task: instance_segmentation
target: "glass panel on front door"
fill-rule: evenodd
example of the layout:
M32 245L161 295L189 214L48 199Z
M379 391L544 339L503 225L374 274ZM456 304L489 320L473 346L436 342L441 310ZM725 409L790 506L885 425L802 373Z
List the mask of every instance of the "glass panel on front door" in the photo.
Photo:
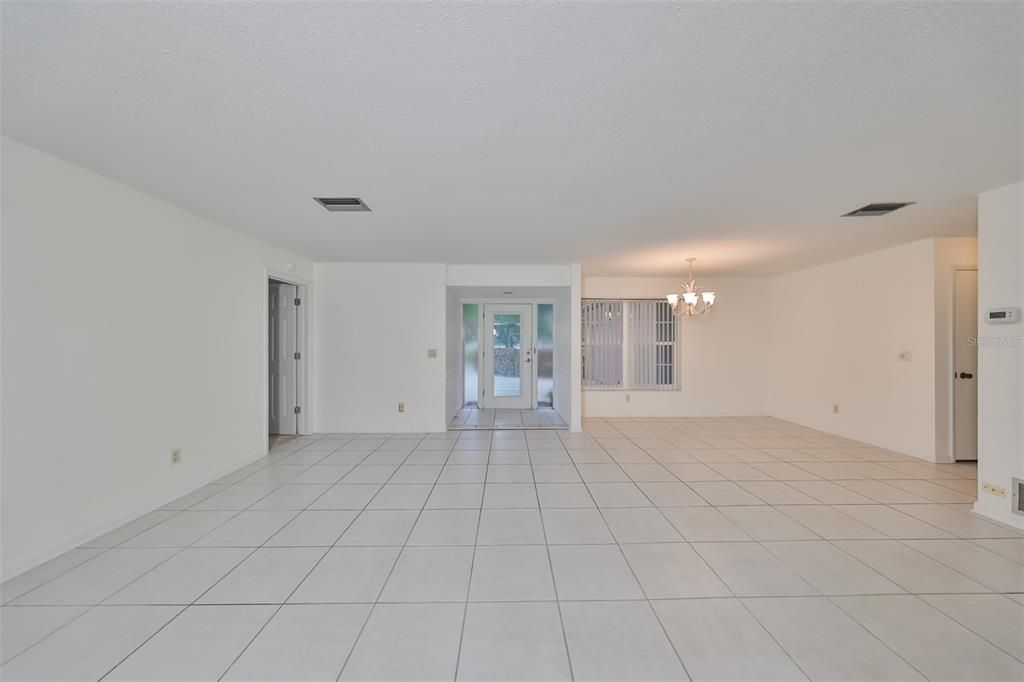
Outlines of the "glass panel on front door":
M492 351L493 367L493 396L498 397L516 397L522 395L521 362L521 315L508 313L494 314L492 327L493 347Z

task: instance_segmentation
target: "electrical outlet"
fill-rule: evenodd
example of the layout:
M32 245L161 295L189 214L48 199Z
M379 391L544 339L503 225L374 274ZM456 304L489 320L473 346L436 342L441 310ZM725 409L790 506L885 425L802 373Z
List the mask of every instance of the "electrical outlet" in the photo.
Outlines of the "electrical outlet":
M403 414L405 410L405 406L403 402L399 402L398 405L398 412Z
M983 483L983 489L987 492L993 495L1000 497L1006 497L1007 492L1005 488L991 483Z
M839 413L839 405L837 404L833 404L832 407L832 411L835 415Z
M427 357L430 358L435 358L438 356L438 352L436 348L431 348L427 349Z
M629 393L625 394L625 402L630 402L631 398Z
M898 358L900 361L904 361L908 362L912 360L912 351L902 351L898 353Z
M171 463L172 465L180 463L181 459L181 448L175 448L171 450Z

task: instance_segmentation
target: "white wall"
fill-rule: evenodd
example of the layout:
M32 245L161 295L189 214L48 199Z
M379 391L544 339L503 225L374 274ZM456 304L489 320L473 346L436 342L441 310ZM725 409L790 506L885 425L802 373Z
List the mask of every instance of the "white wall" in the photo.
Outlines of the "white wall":
M571 325L572 317L571 291L569 287L563 287L555 299L553 310L554 317L553 362L553 408L567 425L571 424L573 399L572 380L572 329Z
M769 404L773 416L933 461L936 438L935 403L935 271L934 240L923 240L776 277L766 294L771 302L773 326L769 382ZM898 359L900 351L911 351L910 362ZM833 404L839 405L839 413L833 413Z
M582 327L581 304L583 292L583 282L581 264L575 263L570 266L569 284L570 288L571 327L570 332L571 355L570 364L571 402L569 409L569 417L568 421L570 432L581 432L584 407L582 392Z
M448 264L446 268L446 279L448 286L541 287L554 287L569 286L572 274L572 266L568 264L533 264L513 265L491 264Z
M312 266L296 256L258 242L123 185L5 138L3 142L3 408L2 573L11 576L162 504L266 453L267 331L267 270L284 274L288 261L296 264L295 277L311 278ZM181 447L182 463L170 465L170 450Z
M465 403L464 358L464 346L462 332L463 313L461 300L456 288L447 288L446 313L446 393L446 421L450 422Z
M649 416L657 417L694 416L760 415L766 412L765 397L766 365L768 358L767 339L770 319L764 279L720 278L716 279L699 279L702 285L717 291L720 297L714 313L704 319L680 320L680 391L584 390L583 395L584 417ZM661 298L667 293L678 289L681 278L583 277L583 298Z
M442 431L446 429L446 312L445 265L439 264L375 263L319 263L315 265L314 331L316 416L314 425L319 432L419 432ZM428 358L428 349L437 349L437 357ZM406 404L404 413L398 413L398 402Z
M1017 183L979 195L979 309L982 320L979 327L979 370L979 492L975 510L993 519L1024 529L1024 516L1011 514L1011 478L1024 478L1024 331L1021 324L1010 326L991 325L984 322L985 312L994 307L1024 306L1024 183ZM985 481L1006 487L1008 494L1005 498L995 497L980 488Z
M935 312L935 462L953 462L953 323L954 277L957 269L978 269L978 241L975 237L964 238L942 238L934 240Z

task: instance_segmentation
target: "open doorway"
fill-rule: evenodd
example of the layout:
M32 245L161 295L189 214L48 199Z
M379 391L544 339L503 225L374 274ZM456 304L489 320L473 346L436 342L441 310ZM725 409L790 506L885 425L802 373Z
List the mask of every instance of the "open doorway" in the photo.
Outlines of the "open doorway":
M459 347L450 349L449 355L457 364L457 388L450 386L449 391L457 400L450 414L450 427L458 428L566 428L566 422L557 408L558 395L568 396L569 321L568 292L555 287L525 288L511 292L497 288L473 287L450 290L449 304L458 311L448 319L460 322L449 339ZM559 362L566 366L559 372Z
M268 285L268 432L271 447L303 432L302 400L305 382L303 347L305 342L303 298L306 286L270 277Z

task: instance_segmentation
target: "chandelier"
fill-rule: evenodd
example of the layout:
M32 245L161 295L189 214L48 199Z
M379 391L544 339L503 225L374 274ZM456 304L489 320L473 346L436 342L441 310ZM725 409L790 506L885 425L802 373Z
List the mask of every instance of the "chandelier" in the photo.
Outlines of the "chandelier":
M702 287L698 286L693 276L693 263L697 258L690 257L686 259L689 266L689 280L682 283L682 293L668 293L666 297L674 313L683 317L697 317L709 314L713 308L716 298L716 291L704 291Z

